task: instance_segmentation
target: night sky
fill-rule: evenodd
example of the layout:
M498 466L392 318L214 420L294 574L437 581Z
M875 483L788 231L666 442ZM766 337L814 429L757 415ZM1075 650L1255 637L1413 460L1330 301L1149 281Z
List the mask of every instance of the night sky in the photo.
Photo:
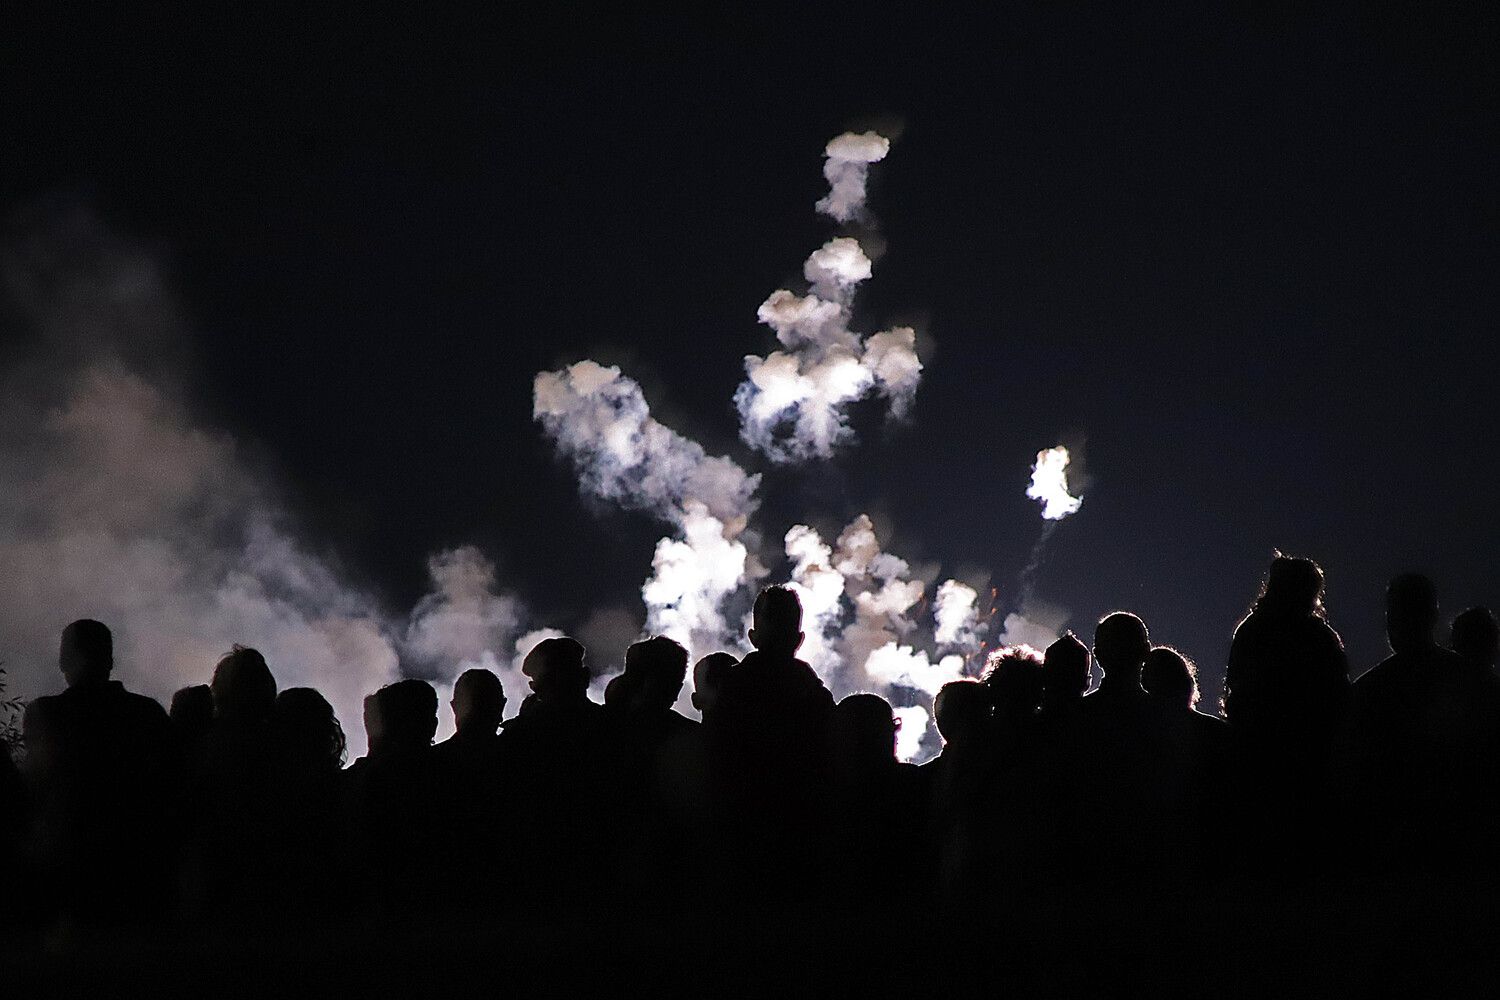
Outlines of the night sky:
M1491 16L1278 15L1063 12L934 16L919 4L892 19L856 8L667 21L572 8L534 17L502 4L484 19L348 20L302 10L216 11L202 22L66 20L7 34L1 193L7 215L46 199L77 199L161 257L193 328L188 383L197 414L246 443L287 495L306 539L397 610L421 595L428 552L475 542L545 621L572 627L597 606L634 607L662 526L645 516L592 509L530 415L533 375L586 357L625 366L663 422L767 475L763 523L774 545L785 526L806 518L831 532L863 509L892 531L887 548L955 575L990 568L1004 600L1043 523L1023 490L1037 449L1070 444L1089 477L1083 508L1053 535L1036 589L1083 631L1104 611L1127 607L1200 662L1213 694L1232 626L1249 605L1274 548L1319 559L1329 576L1328 608L1358 672L1384 655L1379 602L1388 576L1411 567L1434 575L1447 613L1500 600L1496 577L1496 80ZM824 142L850 127L895 135L891 156L874 168L870 200L886 250L857 300L858 329L916 324L927 367L910 422L890 425L875 406L855 414L862 443L833 464L774 470L739 443L732 399L745 356L774 344L754 312L837 228L816 214Z

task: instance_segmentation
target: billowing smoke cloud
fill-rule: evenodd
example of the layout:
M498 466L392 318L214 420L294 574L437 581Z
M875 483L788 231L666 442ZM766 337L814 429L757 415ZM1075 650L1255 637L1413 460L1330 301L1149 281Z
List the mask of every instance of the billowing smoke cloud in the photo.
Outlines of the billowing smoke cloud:
M840 222L849 222L863 215L866 196L866 184L869 165L883 159L889 152L890 140L870 130L861 134L846 132L831 140L825 149L824 175L830 186L830 192L816 204L816 209Z
M594 496L627 508L648 510L677 528L678 535L659 540L653 560L653 575L641 588L648 613L647 631L670 635L698 657L731 643L731 634L722 603L759 574L741 537L757 505L758 475L750 475L729 458L710 456L697 444L655 420L638 384L613 368L585 360L560 371L539 373L534 380L534 416L578 469L583 489Z
M389 617L374 599L349 583L333 561L303 544L270 479L252 466L230 436L202 426L187 409L171 359L185 338L178 312L153 259L110 235L88 212L73 210L39 217L4 250L4 309L17 325L4 334L18 349L0 376L0 653L21 696L33 696L59 688L56 659L59 632L74 617L95 617L113 628L118 676L129 686L166 701L177 687L208 682L217 659L237 642L263 651L281 687L312 685L329 698L349 737L351 756L363 752L363 696L398 677L404 658L438 681L510 642L524 613L518 600L494 593L493 569L476 550L465 548L435 556L430 565L434 589L407 620Z
M680 526L684 537L677 539L664 538L657 543L653 563L653 576L643 585L642 596L648 609L647 632L664 634L680 642L697 657L732 643L730 629L722 610L725 600L745 585L748 554L744 544L730 537L726 525L707 511L706 505L695 500L686 502Z
M979 638L977 631L978 613L978 592L972 587L954 580L947 580L938 588L933 604L935 622L934 639L940 647L972 652L978 648Z
M810 290L804 296L785 289L776 290L758 309L758 318L774 330L782 348L766 356L748 355L745 359L746 378L734 398L741 417L741 438L776 462L791 462L831 457L837 447L851 439L847 410L852 403L873 393L885 398L893 416L902 419L910 410L922 371L913 328L897 327L865 338L849 329L856 286L872 275L872 262L856 239L845 236L830 240L809 256L802 269ZM862 215L867 167L885 156L890 142L872 132L863 135L845 134L830 142L825 172L832 191L817 207L843 222Z
M1077 512L1082 504L1081 498L1072 496L1068 491L1067 469L1070 461L1069 450L1061 445L1038 452L1030 484L1025 494L1043 504L1042 517L1053 522Z
M560 371L539 373L534 380L534 416L578 470L583 490L628 509L647 510L680 527L687 518L690 500L702 506L706 514L722 522L731 537L739 534L755 508L759 475L750 475L728 457L712 457L699 445L655 420L638 384L615 368L584 359Z

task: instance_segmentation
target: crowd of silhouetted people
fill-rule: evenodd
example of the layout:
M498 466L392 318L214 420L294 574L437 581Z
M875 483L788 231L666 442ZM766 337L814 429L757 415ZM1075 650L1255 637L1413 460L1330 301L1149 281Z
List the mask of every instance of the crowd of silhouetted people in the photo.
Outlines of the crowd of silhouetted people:
M21 765L0 758L0 833L10 888L3 918L9 935L43 943L67 927L269 927L351 921L448 925L509 920L567 938L586 914L609 912L619 923L732 918L738 914L828 914L836 927L965 923L1000 937L1007 922L1089 927L1100 936L1151 937L1139 925L1202 894L1295 892L1308 885L1491 884L1500 834L1500 633L1489 610L1465 610L1441 635L1437 590L1424 575L1399 575L1385 592L1389 657L1352 681L1343 643L1323 611L1324 574L1311 560L1278 556L1228 648L1222 701L1205 710L1194 664L1173 648L1152 645L1145 622L1126 611L1104 616L1087 644L1069 632L1042 652L1016 646L992 652L979 675L942 686L933 706L942 752L920 767L896 759L897 718L886 699L863 692L836 700L799 651L803 612L793 590L770 586L755 601L747 656L714 653L690 665L688 650L665 636L636 642L596 703L583 645L568 637L544 639L523 660L529 691L512 719L499 676L469 668L452 687L453 736L434 745L442 705L428 681L400 679L364 699L368 754L348 763L341 720L313 688L278 689L272 667L256 649L237 646L214 665L209 683L177 691L168 709L112 680L112 635L104 623L79 619L63 630L59 662L66 690L27 705ZM675 711L689 674L699 722Z

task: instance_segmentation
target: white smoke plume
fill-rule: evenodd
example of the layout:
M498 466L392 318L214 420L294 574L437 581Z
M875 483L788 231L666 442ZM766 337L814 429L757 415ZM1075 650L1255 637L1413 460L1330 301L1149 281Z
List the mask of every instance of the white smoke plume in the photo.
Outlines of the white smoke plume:
M1037 650L1043 650L1060 636L1069 618L1069 613L1066 609L1037 600L1027 600L1019 609L1008 614L1004 618L1001 632L996 640L997 646L1027 645Z
M840 222L849 222L863 215L866 196L866 185L869 165L882 159L889 153L890 140L870 130L861 134L846 132L829 141L825 149L824 175L830 186L830 192L816 204L816 209Z
M1070 461L1069 450L1061 445L1038 452L1030 483L1026 492L1026 496L1043 503L1042 518L1055 522L1080 510L1082 498L1070 496L1066 471Z
M922 742L929 729L931 716L927 709L920 706L907 706L894 709L894 716L899 722L896 740L896 756L900 761L911 762L920 756Z
M978 593L974 588L955 580L947 580L938 588L932 605L936 626L934 630L934 640L941 647L971 652L977 650L979 639L976 628L978 619Z
M686 502L680 525L683 537L679 539L663 538L657 544L653 561L653 575L641 588L648 613L647 633L668 635L686 647L695 659L732 643L731 632L722 609L725 600L747 583L748 551L743 543L730 536L725 524L709 513L705 504L692 500Z
M748 474L729 458L708 456L702 447L655 420L638 384L615 368L584 359L560 371L539 373L534 380L534 415L564 454L571 458L580 475L582 488L595 496L630 509L644 509L680 526L687 516L687 503L694 500L723 524L729 536L738 535L755 508L759 476Z
M775 331L782 348L766 356L748 355L744 360L746 375L734 398L741 417L741 438L775 462L794 462L828 458L852 437L847 408L873 392L885 398L894 418L904 418L910 410L922 372L914 329L899 326L866 338L850 330L852 303L857 286L872 275L872 262L856 239L845 236L830 240L808 257L803 270L810 291L804 296L785 289L776 290L759 308L758 318ZM832 187L829 196L819 203L819 209L843 222L862 215L867 167L885 156L890 142L872 132L861 135L845 134L829 143L825 173Z
M447 705L456 676L471 668L487 669L500 677L507 700L507 715L515 715L526 689L525 680L508 654L527 616L519 599L496 591L495 566L475 547L465 546L432 556L427 563L432 589L414 608L407 623L402 649L403 660L422 667L434 680L440 696L438 740L453 733L453 721Z
M647 510L674 526L679 534L659 540L653 560L653 574L641 588L648 613L647 631L672 636L696 658L732 642L722 607L724 600L760 574L741 537L757 505L758 475L750 475L729 458L709 456L701 446L654 420L639 385L613 368L585 360L560 371L539 373L534 380L534 416L578 469L585 491L628 508Z
M785 553L792 565L789 586L798 596L803 608L803 628L805 639L799 653L821 676L832 677L840 666L838 639L844 611L845 576L834 567L832 550L814 529L805 525L795 525L785 535Z

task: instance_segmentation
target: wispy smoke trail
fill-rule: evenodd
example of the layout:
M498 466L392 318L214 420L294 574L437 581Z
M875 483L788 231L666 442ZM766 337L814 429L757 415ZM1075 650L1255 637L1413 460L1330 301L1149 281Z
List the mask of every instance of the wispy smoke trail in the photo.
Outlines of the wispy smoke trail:
M804 296L785 289L776 290L758 309L758 318L774 330L782 348L765 356L745 356L746 378L735 393L743 440L778 463L830 457L838 446L852 439L847 410L852 403L874 392L886 399L893 417L902 418L909 412L922 372L913 328L898 327L866 337L849 330L856 287L872 275L872 263L856 239L844 236L832 239L810 255L802 269L810 290ZM867 166L885 156L890 142L873 132L860 135L847 133L829 142L825 170L832 190L817 207L842 222L863 216Z

